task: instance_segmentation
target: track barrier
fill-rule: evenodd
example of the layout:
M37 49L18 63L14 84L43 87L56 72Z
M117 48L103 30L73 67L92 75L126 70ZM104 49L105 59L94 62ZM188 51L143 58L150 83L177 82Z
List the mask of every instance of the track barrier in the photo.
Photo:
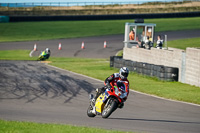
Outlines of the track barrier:
M165 81L178 81L178 77L179 69L174 67L170 67L161 65L157 65L145 63L143 62L139 62L128 60L123 59L122 56L111 56L110 59L110 67L119 68L124 67L124 66L128 68L130 72L131 71L139 74L146 75L152 77L156 77L160 80Z

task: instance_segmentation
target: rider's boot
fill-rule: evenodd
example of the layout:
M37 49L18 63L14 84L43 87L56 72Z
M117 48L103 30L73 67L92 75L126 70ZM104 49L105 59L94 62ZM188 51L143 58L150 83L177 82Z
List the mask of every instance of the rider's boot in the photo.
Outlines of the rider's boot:
M104 87L102 88L96 88L96 92L95 97L92 93L90 96L90 100L91 99L92 106L95 105L96 100L101 94L101 93L105 91Z
M92 107L95 105L95 101L94 96L93 94L90 94L89 97Z
M100 96L102 92L102 88L96 88L96 96L95 94L94 98L96 102L96 99Z
M118 108L122 109L124 106L124 102L123 102L119 104L118 107Z

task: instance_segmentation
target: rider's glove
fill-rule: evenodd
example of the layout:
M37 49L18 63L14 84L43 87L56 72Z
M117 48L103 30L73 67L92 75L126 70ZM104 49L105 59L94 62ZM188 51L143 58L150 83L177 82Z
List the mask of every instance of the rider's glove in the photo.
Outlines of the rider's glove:
M106 87L107 89L111 89L113 87L109 84L111 83L106 83Z

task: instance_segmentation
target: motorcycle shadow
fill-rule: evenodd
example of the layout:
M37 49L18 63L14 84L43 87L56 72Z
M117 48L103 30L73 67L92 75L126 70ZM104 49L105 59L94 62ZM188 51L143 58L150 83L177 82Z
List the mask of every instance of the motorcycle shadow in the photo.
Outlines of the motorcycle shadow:
M180 123L195 124L200 124L200 122L193 122L181 121L167 120L158 120L154 119L156 120L150 119L140 119L126 118L107 118L110 119L116 120L131 121L136 121L151 122L155 122L170 123Z

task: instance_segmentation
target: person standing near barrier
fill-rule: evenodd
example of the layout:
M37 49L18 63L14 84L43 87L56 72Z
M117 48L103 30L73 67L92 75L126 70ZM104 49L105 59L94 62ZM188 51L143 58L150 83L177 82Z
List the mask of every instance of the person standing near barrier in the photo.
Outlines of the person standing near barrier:
M157 43L156 48L161 49L162 49L163 44L163 40L161 40L161 35L158 35L157 38Z
M135 38L135 36L134 27L132 31L131 29L131 32L129 34L129 40L134 40Z

